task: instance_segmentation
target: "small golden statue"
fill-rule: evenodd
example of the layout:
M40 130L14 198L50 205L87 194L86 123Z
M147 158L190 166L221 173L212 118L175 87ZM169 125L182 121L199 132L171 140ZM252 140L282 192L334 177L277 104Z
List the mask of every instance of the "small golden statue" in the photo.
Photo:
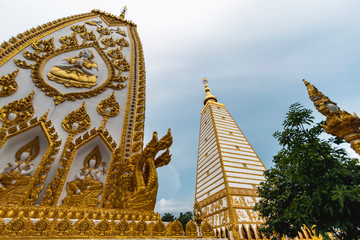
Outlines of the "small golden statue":
M96 85L97 76L98 72L98 67L96 63L92 61L94 55L91 50L86 49L81 52L78 56L74 57L69 57L61 61L58 65L53 67L47 75L50 80L63 84L67 87L76 87L81 88L83 87L90 88Z
M62 205L68 206L79 207L96 207L99 203L98 196L102 193L103 189L103 183L100 181L101 175L105 174L106 171L105 166L106 162L102 162L102 170L97 169L99 168L101 162L101 158L100 153L97 146L84 160L84 167L77 173L76 180L69 182L66 187L67 195L64 199Z
M8 164L7 168L0 169L0 202L3 204L22 204L25 192L27 187L29 183L32 178L31 174L32 175L35 169L34 165L29 162L33 159L30 152L22 152L18 160Z

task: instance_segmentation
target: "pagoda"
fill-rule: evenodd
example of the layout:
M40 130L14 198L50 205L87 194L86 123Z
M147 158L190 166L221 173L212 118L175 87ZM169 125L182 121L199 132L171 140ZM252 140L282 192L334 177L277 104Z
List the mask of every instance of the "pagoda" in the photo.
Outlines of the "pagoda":
M213 227L217 237L226 237L230 239L260 239L264 237L257 230L262 221L259 217L259 213L252 210L255 204L260 199L257 194L257 188L264 179L263 173L266 169L264 165L226 108L224 104L218 102L216 97L212 95L204 77L205 90L206 94L204 101L204 106L201 112L197 170L195 200L200 206L203 216Z

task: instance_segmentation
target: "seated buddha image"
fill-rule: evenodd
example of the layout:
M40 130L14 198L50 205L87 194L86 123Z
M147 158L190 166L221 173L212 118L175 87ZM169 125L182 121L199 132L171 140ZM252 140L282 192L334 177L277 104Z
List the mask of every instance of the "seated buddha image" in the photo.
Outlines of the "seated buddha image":
M96 63L92 61L94 54L89 50L83 50L78 56L74 57L69 57L65 59L61 60L59 64L53 67L47 75L50 80L63 84L67 87L71 87L84 88L82 87L90 88L96 85L98 71L98 67Z
M76 180L71 181L67 183L66 189L67 195L64 199L62 203L63 206L84 207L96 207L99 203L98 196L102 193L103 187L103 183L99 180L101 176L105 173L105 162L103 162L103 169L96 169L99 167L101 160L95 159L91 159L89 160L85 159L84 163L85 167L78 172L76 176Z
M0 203L5 204L22 204L25 193L29 183L32 178L32 175L35 169L34 165L29 162L32 160L30 152L23 152L20 156L20 160L14 160L13 162L9 162L7 167L0 169Z

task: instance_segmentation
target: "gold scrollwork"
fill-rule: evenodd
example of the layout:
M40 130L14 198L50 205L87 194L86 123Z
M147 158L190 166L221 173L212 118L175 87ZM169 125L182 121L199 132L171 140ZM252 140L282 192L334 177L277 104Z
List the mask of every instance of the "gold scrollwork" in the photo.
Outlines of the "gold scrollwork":
M84 101L80 108L68 114L64 119L62 123L63 128L71 135L75 135L81 132L85 131L90 127L91 123L90 116L87 114L86 109L85 103Z
M15 71L9 74L0 77L0 97L4 97L9 96L16 92L18 86L15 80L16 77L19 71L17 68Z

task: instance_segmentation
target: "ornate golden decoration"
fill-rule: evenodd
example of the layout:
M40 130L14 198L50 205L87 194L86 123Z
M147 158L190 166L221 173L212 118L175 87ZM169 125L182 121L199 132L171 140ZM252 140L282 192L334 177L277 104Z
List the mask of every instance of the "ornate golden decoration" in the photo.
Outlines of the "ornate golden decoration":
M212 237L214 236L214 232L212 226L206 221L205 221L201 224L201 228L202 236L205 237Z
M84 168L81 169L77 179L67 183L66 189L67 195L64 199L62 204L63 206L84 207L95 207L99 204L98 196L102 193L103 187L103 183L98 180L101 173L105 175L105 162L102 162L101 158L101 154L98 146L96 146L86 157L84 160ZM97 169L102 163L102 170Z
M9 96L16 92L18 86L15 80L16 77L19 71L17 68L15 71L9 74L0 77L0 97L4 97Z
M30 230L31 224L32 224L30 220L22 216L21 217L17 217L12 219L9 223L7 223L2 233L2 235L17 236L26 236L29 230Z
M336 103L332 102L329 98L322 94L319 90L309 83L307 81L303 80L307 88L310 99L313 101L314 105L319 112L326 116L326 125L322 125L326 132L333 135L343 139L347 142L350 143L352 148L360 155L360 119L355 113L353 115L345 111L338 108Z
M193 212L194 220L199 227L203 219L203 216L201 208L199 202L195 201L193 209Z
M145 221L143 219L141 220L137 223L135 228L134 231L134 235L137 236L147 236L148 234L148 227Z
M164 236L166 232L165 233L166 229L165 224L160 220L159 220L153 225L152 230L152 235L155 236Z
M124 220L122 220L116 225L115 230L115 235L125 236L129 235L130 227L128 222Z
M81 52L78 56L74 57L69 57L61 61L59 64L55 66L47 73L47 77L51 80L61 84L63 84L67 87L74 87L81 88L85 87L87 88L91 88L96 85L97 77L98 67L96 63L92 61L94 55L91 50L86 49Z
M50 232L51 227L51 223L48 219L44 218L41 219L40 219L35 223L33 224L31 233L33 233L30 235L41 236L48 236Z
M39 152L39 138L37 135L35 138L23 146L16 152L15 157L15 161L11 162L8 162L8 167L0 170L0 204L23 204L24 199L24 195L27 195L26 191L30 182L31 182L33 177L33 173L35 170L34 165L30 162L35 158L36 158Z
M94 235L99 236L111 236L113 233L113 224L108 221L109 220L104 219L97 223L94 231Z
M195 223L191 220L186 224L186 236L195 236L199 235L197 233L197 227Z
M74 31L73 35L60 37L59 40L62 44L61 48L56 49L52 38L45 40L38 40L32 43L32 47L35 51L31 53L24 49L24 57L31 61L36 61L32 65L24 61L15 59L15 63L22 68L28 68L32 69L32 75L34 83L43 91L48 95L53 97L56 104L69 100L73 101L77 99L95 96L110 88L117 90L123 89L126 85L121 83L126 81L128 77L121 77L121 74L126 71L130 71L130 66L125 57L119 55L109 58L103 51L99 45L101 41L108 47L106 44L114 45L110 40L109 44L105 39L100 40L105 35L110 35L112 31L103 27L96 28L100 35L98 40L95 35L91 30L89 33L85 25L74 25L70 27ZM56 66L53 67L47 75L50 81L54 81L58 83L63 84L67 87L88 88L92 90L79 92L62 93L54 87L47 83L43 75L42 70L47 62L52 58L58 55L80 49L85 49L79 56L66 58ZM109 72L107 79L100 85L96 87L97 69L97 64L92 61L94 54L87 56L86 52L91 52L88 48L94 48L99 54L106 64ZM117 39L114 44L118 44L121 48L129 46L125 39ZM77 39L78 34L83 40L80 45Z
M74 149L74 144L71 142L76 134L86 131L90 127L91 121L89 116L86 111L85 101L80 108L68 114L64 119L62 123L63 127L69 134L65 143L63 152L60 158L60 165L57 171L53 181L49 184L46 190L43 198L41 204L46 206L55 204L59 197L58 189L63 186L65 177L70 168L71 151ZM58 193L56 196L55 193Z
M173 222L172 222L170 230L170 235L173 236L183 236L184 234L183 226L177 219Z
M94 232L95 226L94 222L88 219L89 218L83 218L85 219L81 219L76 222L73 227L73 233L74 235L83 236L90 236L94 235Z
M22 99L14 101L5 106L0 109L0 119L3 123L3 125L0 129L0 132L4 132L12 125L28 121L33 115L34 113L34 109L32 105L33 95L34 97L34 91L32 91L28 96ZM1 139L5 136L3 134L1 138L0 136L0 140Z
M50 235L61 236L67 236L72 235L72 223L67 217L59 221L55 220L52 223L53 227L51 232L52 234Z
M103 38L101 41L101 42L104 46L104 48L101 48L105 50L109 47L114 47L116 46L116 42L114 41L112 37L108 38Z
M171 157L169 149L172 143L172 138L170 128L167 134L159 140L155 131L152 139L141 153L135 154L128 160L124 161L115 161L119 164L117 167L120 171L115 179L118 179L114 191L110 193L104 193L106 201L104 207L124 209L140 209L153 210L155 205L158 185L157 178L156 168L166 165L170 162ZM166 151L156 158L155 157L159 151L166 150Z
M49 143L49 145L41 159L38 166L35 170L31 162L39 153L39 149L38 136L28 143L23 146L16 152L14 157L15 159L14 163L9 164L9 168L4 170L0 175L0 182L3 186L0 191L2 196L0 202L3 204L33 205L37 199L44 186L45 179L56 154L58 153L61 143L58 139L58 136L51 122L47 120L47 112L39 120L36 118L30 120L29 123L25 122L21 123L18 127L16 126L9 129L9 134L4 139L0 141L0 148L10 139L14 136L25 133L35 127L40 126ZM9 184L15 181L15 184Z
M115 93L113 91L112 93L108 98L104 99L98 104L97 109L98 113L104 117L101 124L100 129L104 129L109 117L113 117L119 114L120 112L120 107L115 97Z

